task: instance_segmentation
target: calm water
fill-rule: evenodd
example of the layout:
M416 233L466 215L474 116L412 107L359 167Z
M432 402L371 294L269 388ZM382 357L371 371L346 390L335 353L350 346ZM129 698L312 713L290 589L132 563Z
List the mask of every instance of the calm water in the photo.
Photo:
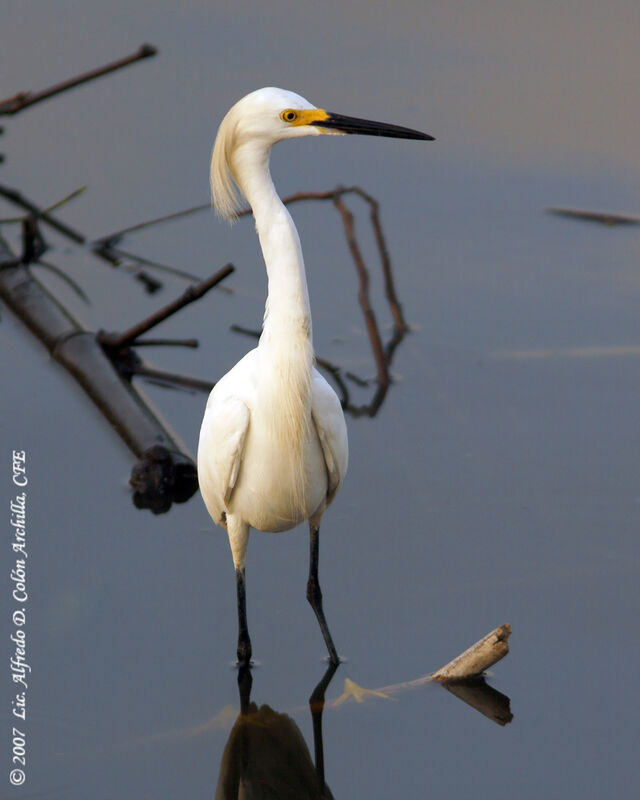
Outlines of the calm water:
M282 194L357 183L379 199L400 298L413 331L396 352L393 387L376 418L348 418L351 457L348 478L323 523L320 566L327 618L344 662L326 692L330 704L343 694L345 678L373 690L429 674L499 623L512 624L511 653L491 671L490 684L511 699L512 722L502 728L437 686L325 708L324 724L325 779L335 797L637 797L640 470L638 412L640 368L640 349L640 232L575 223L543 213L548 204L639 213L638 88L640 13L636 3L479 4L413 3L268 4L236 3L233 10L196 0L181 3L45 4L6 3L2 11L0 97L43 86L131 52L146 40L160 47L159 56L3 121L1 181L46 206L84 184L88 191L58 215L91 237L207 200L208 156L218 121L235 99L263 84L283 85L332 110L422 128L438 138L434 143L349 138L287 143L274 151L273 175ZM234 577L227 539L210 521L198 495L161 517L134 509L127 486L133 457L71 380L5 309L0 320L3 387L0 411L5 504L12 498L10 450L25 449L28 461L28 651L27 784L11 788L7 756L0 770L3 797L213 797L224 751L240 707L233 659L236 633ZM216 380L252 345L229 325L260 326L266 282L252 225L246 219L230 230L206 213L127 237L124 247L206 277L231 259L238 269L226 284L234 293L214 292L158 329L158 335L201 338L201 349L145 352L156 366ZM249 623L259 668L254 671L252 701L291 716L314 755L308 698L325 671L323 642L305 598L308 540L303 529L278 536L252 534L247 569ZM356 296L358 283L332 207L308 204L293 211L305 249L318 354L368 379L375 373ZM184 282L166 278L162 293L149 297L136 282L48 232L49 260L68 271L92 299L89 307L50 273L37 273L89 328L124 329L182 291ZM205 397L146 385L144 390L193 452ZM11 729L10 531L3 549L4 725ZM358 232L372 271L372 299L385 337L390 330L366 208L353 201ZM288 780L309 763L303 748L284 771ZM357 402L366 402L372 390L355 389ZM16 214L3 203L0 217Z

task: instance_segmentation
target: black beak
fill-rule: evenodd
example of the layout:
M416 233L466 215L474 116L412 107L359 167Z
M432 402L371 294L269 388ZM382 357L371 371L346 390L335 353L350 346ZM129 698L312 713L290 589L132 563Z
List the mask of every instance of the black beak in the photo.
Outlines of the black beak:
M434 140L433 136L405 127L345 116L328 112L330 116L325 120L312 122L311 124L324 128L336 130L346 134L356 134L420 140Z

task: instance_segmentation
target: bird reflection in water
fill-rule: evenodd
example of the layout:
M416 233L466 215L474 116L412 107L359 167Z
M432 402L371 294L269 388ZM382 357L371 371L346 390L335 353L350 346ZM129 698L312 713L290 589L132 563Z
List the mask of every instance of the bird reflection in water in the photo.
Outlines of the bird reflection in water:
M330 664L309 699L313 725L315 766L300 730L289 715L275 711L266 704L259 707L250 700L252 678L250 668L240 667L238 677L241 711L232 729L223 754L215 797L216 800L332 800L333 796L325 782L322 731L322 716L325 700L325 693L339 665Z

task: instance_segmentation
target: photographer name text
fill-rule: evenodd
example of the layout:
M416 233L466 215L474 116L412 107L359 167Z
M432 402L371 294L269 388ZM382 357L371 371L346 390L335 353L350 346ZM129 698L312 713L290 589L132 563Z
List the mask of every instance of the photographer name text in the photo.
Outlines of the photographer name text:
M11 736L12 746L9 779L11 785L22 785L26 778L26 738L25 725L27 717L27 694L31 672L31 667L27 660L26 626L28 593L27 588L27 563L28 559L26 518L27 496L26 488L28 483L25 451L15 449L12 453L12 482L19 490L10 502L10 531L13 562L10 572L11 594L14 604L11 617L12 623L10 638L11 642L9 667L14 693L11 702L13 716L19 721L20 728L13 726Z

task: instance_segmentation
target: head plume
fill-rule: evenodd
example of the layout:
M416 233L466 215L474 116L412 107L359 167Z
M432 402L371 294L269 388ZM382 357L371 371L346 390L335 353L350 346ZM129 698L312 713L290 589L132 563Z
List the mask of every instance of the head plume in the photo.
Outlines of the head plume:
M287 109L311 110L315 107L302 97L292 92L272 87L267 87L250 93L237 102L227 113L219 127L212 154L210 176L212 201L218 215L230 221L234 221L241 206L241 191L245 191L239 179L240 165L250 152L252 158L262 158L268 163L269 150L280 139L320 133L320 129L306 125L291 126L280 117L281 112Z
M217 214L231 223L235 220L242 204L239 192L234 181L230 165L232 152L234 147L235 130L237 122L234 113L234 107L227 113L219 127L212 153L210 171L211 200Z

